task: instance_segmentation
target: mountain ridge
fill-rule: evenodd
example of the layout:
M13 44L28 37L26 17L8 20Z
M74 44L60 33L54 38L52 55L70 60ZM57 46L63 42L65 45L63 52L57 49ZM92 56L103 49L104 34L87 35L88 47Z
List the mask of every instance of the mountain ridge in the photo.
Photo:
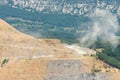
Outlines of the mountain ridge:
M57 1L53 0L39 0L41 1L37 0L36 1L30 0L4 0L6 1L2 0L0 3L4 5L8 5L13 7L16 8L24 9L28 11L35 11L47 13L53 13L64 14L79 15L83 15L95 9L95 8L99 8L109 10L116 13L116 14L120 14L120 10L119 6L120 8L119 4L120 4L118 0L103 0L105 1L101 0L83 0L85 1L79 0L74 1L72 0L73 1L61 0Z

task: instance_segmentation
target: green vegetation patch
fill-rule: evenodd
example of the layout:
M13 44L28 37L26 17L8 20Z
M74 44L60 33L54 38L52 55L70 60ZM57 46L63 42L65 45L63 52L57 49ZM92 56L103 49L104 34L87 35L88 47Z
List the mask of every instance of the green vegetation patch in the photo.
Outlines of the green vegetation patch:
M96 43L94 45L90 46L90 48L95 49L97 52L97 57L107 63L112 66L120 69L120 43L115 47L112 46L109 42L105 41L96 41ZM97 51L97 49L100 49L98 48L102 48L102 51Z
M9 59L6 58L2 61L1 66L2 67L9 62Z

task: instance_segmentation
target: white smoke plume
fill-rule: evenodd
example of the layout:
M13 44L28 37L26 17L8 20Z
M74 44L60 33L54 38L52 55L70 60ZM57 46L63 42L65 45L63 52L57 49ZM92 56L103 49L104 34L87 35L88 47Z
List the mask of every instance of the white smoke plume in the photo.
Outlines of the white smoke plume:
M114 46L116 46L118 42L117 37L115 34L118 30L119 26L117 19L117 16L113 15L110 11L98 9L97 8L94 12L89 15L93 22L93 26L89 29L85 36L80 40L81 44L86 44L86 46L91 46L89 45L95 44L93 43L97 40L98 36L101 40L105 41L104 40L109 42Z

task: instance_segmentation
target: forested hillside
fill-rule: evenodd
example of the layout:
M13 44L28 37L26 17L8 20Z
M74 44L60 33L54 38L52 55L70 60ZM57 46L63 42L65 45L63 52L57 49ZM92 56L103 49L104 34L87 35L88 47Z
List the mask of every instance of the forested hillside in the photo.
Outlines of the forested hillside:
M114 46L109 43L110 42L104 41L96 41L96 43L89 48L93 48L97 51L97 54L98 58L111 65L115 67L120 69L120 41L117 46ZM93 47L93 46L94 46L95 47Z

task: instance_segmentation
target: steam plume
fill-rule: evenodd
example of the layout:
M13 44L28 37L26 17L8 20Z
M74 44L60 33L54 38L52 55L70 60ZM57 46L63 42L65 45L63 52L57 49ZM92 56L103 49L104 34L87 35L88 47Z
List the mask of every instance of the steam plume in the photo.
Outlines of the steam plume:
M90 46L90 45L94 44L94 43L98 38L98 37L102 40L108 41L109 42L114 46L116 46L118 42L117 38L115 34L118 30L119 26L117 19L117 17L111 13L112 12L106 10L96 9L91 15L90 13L90 18L91 18L93 22L92 26L93 25L88 31L84 37L80 40L81 44L86 44L86 46Z

